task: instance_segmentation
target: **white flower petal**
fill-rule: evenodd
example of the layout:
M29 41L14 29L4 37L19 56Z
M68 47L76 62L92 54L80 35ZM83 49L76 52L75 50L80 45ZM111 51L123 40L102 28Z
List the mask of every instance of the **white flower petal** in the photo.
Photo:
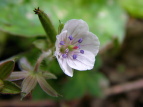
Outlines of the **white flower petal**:
M67 35L67 31L66 30L60 33L60 34L56 36L57 38L55 45L56 47L56 51L58 52L57 55L59 53L60 49L59 44L60 42L65 40ZM55 54L56 54L56 53L55 52Z
M61 58L57 58L60 66L64 73L69 76L72 77L73 76L73 72L72 68L70 68L66 61L66 59Z
M71 35L75 38L76 35L77 37L80 32L88 31L89 28L88 27L87 23L84 21L80 19L81 20L73 19L71 20L70 20L67 22L66 23L64 26L63 30L62 31L66 30L69 32L67 32L69 37Z
M82 43L79 45L81 45L81 49L90 51L91 52L95 55L97 55L98 51L99 51L99 47L100 43L97 37L97 36L90 32L88 32L84 34L84 38Z
M45 79L46 78L44 78L41 76L37 76L37 80L41 88L48 94L52 96L53 96L57 97L58 95L58 93L49 85Z
M68 64L71 68L83 71L85 70L89 70L93 68L95 60L95 55L92 53L88 51L84 51L84 54L79 54L81 53L77 54L77 58L75 59L71 58L73 57L71 55L70 58L67 59L67 62Z
M99 47L100 43L96 35L90 32L89 31L87 23L85 21L81 20L71 19L73 20L68 21L65 25L63 29L64 30L62 31L67 30L67 36L72 35L74 38L72 42L74 43L78 43L77 42L81 37L83 40L83 42L79 45L83 45L81 47L84 51L84 49L89 51L95 54L96 56L99 50ZM68 37L64 37L67 38L68 40Z
M64 41L67 36L67 30L62 31L58 36L57 34L56 38L60 41Z
M22 97L24 97L31 92L34 87L36 86L37 82L37 80L35 76L30 75L28 76L23 80L22 85Z
M12 72L11 74L7 79L7 80L12 81L23 79L28 75L28 72L26 71L22 71L18 72Z

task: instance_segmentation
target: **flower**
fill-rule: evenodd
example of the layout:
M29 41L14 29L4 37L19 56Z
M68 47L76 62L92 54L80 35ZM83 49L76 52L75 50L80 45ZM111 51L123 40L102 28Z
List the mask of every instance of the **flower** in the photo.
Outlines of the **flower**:
M22 71L16 72L12 72L10 76L7 80L13 81L23 79L21 87L22 87L22 98L23 98L31 92L35 87L37 83L39 83L40 87L48 94L52 96L55 96L56 97L60 95L47 83L46 79L56 79L56 76L49 72L45 72L41 71L35 72L34 69L29 63L26 59L27 58L22 58L20 61L20 66Z
M64 27L59 35L57 35L57 39L55 44L56 48L55 55L58 61L61 68L65 74L72 77L73 75L73 69L79 70L80 71L89 70L93 68L95 61L95 57L97 54L99 50L99 47L100 43L96 35L90 32L88 26L86 22L82 20L72 19L73 20L69 20L64 26Z

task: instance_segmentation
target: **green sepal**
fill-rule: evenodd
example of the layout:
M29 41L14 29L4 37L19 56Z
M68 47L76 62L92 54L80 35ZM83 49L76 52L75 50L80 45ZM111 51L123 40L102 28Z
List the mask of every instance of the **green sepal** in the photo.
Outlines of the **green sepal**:
M58 30L58 34L60 34L64 26L64 22L63 24L59 19L59 25Z
M15 84L12 82L8 81L4 81L4 85L1 91L0 92L0 93L5 94L17 94L21 92L21 91L20 87Z
M0 79L3 80L7 78L13 70L14 68L15 62L12 60L8 60L10 61L2 62L0 65Z
M48 37L52 43L55 43L56 39L56 37L57 33L51 21L48 16L48 15L38 8L34 10L35 14L38 14L39 19Z

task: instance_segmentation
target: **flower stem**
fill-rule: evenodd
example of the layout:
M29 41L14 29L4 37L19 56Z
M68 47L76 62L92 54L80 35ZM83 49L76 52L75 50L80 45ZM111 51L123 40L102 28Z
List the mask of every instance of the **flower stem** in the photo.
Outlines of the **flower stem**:
M47 52L42 53L38 59L34 68L34 72L38 72L39 67L41 63L45 57L50 57L52 53L51 50L47 50L49 51Z

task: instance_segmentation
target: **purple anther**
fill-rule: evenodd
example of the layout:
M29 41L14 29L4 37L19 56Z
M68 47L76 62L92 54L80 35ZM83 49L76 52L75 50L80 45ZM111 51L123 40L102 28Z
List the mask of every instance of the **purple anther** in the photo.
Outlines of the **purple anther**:
M73 38L71 34L68 38L71 40L73 40Z
M66 43L64 41L60 41L60 45L64 45Z
M84 40L81 38L77 41L80 43Z
M73 56L73 59L76 59L77 57L77 55L75 53Z
M62 56L63 58L67 58L67 54L63 54Z
M84 50L80 50L80 53L83 54L84 54Z

